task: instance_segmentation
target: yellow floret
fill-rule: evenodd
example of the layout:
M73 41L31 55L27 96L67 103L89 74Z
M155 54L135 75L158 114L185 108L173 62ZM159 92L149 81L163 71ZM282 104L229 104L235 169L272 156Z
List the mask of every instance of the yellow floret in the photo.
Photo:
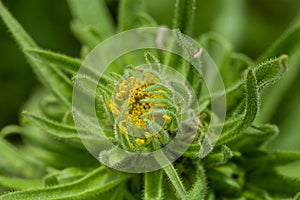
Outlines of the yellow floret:
M137 144L141 146L145 144L145 140L144 139L136 138L135 140Z

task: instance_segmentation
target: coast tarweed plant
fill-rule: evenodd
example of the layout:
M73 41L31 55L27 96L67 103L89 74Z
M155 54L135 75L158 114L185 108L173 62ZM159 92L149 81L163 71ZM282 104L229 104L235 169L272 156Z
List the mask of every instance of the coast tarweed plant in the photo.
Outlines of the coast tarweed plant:
M26 111L22 112L21 125L12 125L2 128L0 136L0 200L65 199L182 199L193 200L204 199L300 199L300 183L297 177L287 176L279 171L278 167L300 160L300 152L271 151L266 148L266 144L280 132L275 125L263 123L266 114L261 101L262 96L268 97L273 91L268 87L290 72L288 68L296 68L300 59L300 22L295 22L259 59L253 60L243 54L234 52L228 47L228 43L215 33L209 33L194 37L204 48L197 49L184 38L184 34L193 36L193 24L196 0L175 0L173 29L181 49L189 57L201 60L207 51L217 65L223 80L225 88L224 94L219 93L209 94L214 98L209 98L204 80L192 65L178 56L163 52L164 45L159 41L165 36L158 34L158 47L154 50L147 49L119 57L98 80L94 78L95 71L82 63L97 45L117 33L136 28L161 26L146 12L144 0L120 0L117 27L113 22L103 0L68 0L73 19L71 23L71 28L74 34L82 44L81 57L75 58L43 49L37 45L0 1L0 16L45 88L37 91L25 106ZM155 170L148 170L138 173L130 173L123 170L131 161L130 153L149 153L160 149L171 143L179 133L186 137L192 136L191 143L179 158ZM74 86L84 79L83 85L78 87L87 99L94 92L95 101L96 121L86 119L79 130L75 120L78 113L72 105ZM215 124L215 128L222 127L222 132L214 144L207 141L211 118L221 118L212 108L212 99L216 100L226 93L226 116L225 121ZM109 167L98 161L87 148L86 141L104 148L107 143L96 137L103 134L116 147L128 152L124 155L109 148L97 157L100 161L109 162ZM187 80L179 84L168 76L168 70L165 66L174 70ZM78 134L79 131L93 133L92 141L86 135ZM210 149L206 154L200 153L204 148ZM142 164L142 160L136 160L132 163ZM19 140L10 140L14 136L18 136ZM79 73L83 68L87 74ZM101 129L97 129L97 124L101 124ZM82 101L82 107L88 106ZM118 158L118 162L110 162Z

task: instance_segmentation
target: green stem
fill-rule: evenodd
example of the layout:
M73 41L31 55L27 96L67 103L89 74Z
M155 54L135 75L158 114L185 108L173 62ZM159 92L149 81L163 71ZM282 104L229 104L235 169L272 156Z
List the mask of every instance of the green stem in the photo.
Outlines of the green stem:
M144 178L145 187L144 200L153 200L162 199L163 197L163 192L162 185L163 175L162 170L159 170L157 171L145 173Z

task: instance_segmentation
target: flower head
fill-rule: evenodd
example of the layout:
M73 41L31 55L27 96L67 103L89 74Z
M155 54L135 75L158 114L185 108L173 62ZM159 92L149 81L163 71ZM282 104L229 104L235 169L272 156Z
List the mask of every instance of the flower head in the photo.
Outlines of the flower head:
M121 146L131 151L151 151L162 147L169 143L176 133L181 119L181 112L187 104L188 100L182 97L176 90L178 90L178 84L175 84L175 80L170 79L170 73L164 72L157 66L149 66L146 68L145 66L127 70L120 80L115 85L115 90L113 91L109 106L110 110L113 114L115 119L115 136L120 143ZM180 88L185 88L187 94L189 94L189 89L185 84Z

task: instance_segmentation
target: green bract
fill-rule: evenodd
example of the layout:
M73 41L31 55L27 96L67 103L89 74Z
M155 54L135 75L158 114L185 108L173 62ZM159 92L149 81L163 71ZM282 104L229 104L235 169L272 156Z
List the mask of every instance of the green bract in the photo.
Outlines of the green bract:
M289 85L286 79L278 89L268 88L268 94L262 103L261 98L264 88L278 81L283 75L292 76L287 70L287 65L294 69L299 62L300 48L300 24L296 23L263 55L257 60L252 60L245 55L233 52L228 44L217 34L209 33L202 35L197 40L210 54L219 68L225 87L227 115L224 123L216 124L214 128L223 127L222 133L214 146L207 146L213 150L208 155L201 157L201 151L211 117L217 115L211 109L211 99L207 93L204 81L188 63L177 56L149 50L120 58L110 66L112 70L99 80L92 79L93 70L87 66L82 66L82 62L93 48L99 43L118 32L140 27L157 26L156 22L146 11L145 0L120 0L118 27L115 26L103 1L93 0L68 0L74 20L70 23L74 34L82 44L81 58L73 58L40 48L13 17L0 1L0 16L28 60L37 76L48 90L38 91L22 113L22 124L18 126L7 126L1 130L0 139L0 200L51 199L152 199L185 199L189 200L208 199L249 199L300 198L300 183L298 179L283 175L276 168L300 160L300 152L267 151L265 144L278 134L278 129L275 125L265 124L267 120L280 92ZM191 88L198 99L195 113L198 129L193 142L179 159L160 170L139 174L120 172L102 165L85 148L75 126L72 115L72 94L74 83L79 80L85 80L80 89L89 94L92 85L97 87L96 102L97 117L104 127L105 135L117 146L131 152L151 152L168 144L176 134L182 121L189 117L182 113L192 101ZM192 35L194 13L196 0L176 0L173 30L178 30L179 40L181 33ZM162 77L159 67L164 64L181 72L188 81L188 85L174 85L168 88L162 84L171 82ZM146 71L140 71L135 66L140 60L159 68ZM14 145L6 139L12 134L18 134L23 138L24 144ZM193 47L183 39L180 41L182 49L196 57L203 52L193 55L189 52ZM87 119L84 129L97 133L98 129ZM84 67L92 76L85 76L77 73L80 67ZM150 81L144 82L136 77L147 76ZM216 100L224 94L214 93L213 96ZM106 156L120 156L108 151ZM124 106L130 110L127 114L124 110ZM122 66L123 72L116 70ZM133 136L137 132L142 134Z

